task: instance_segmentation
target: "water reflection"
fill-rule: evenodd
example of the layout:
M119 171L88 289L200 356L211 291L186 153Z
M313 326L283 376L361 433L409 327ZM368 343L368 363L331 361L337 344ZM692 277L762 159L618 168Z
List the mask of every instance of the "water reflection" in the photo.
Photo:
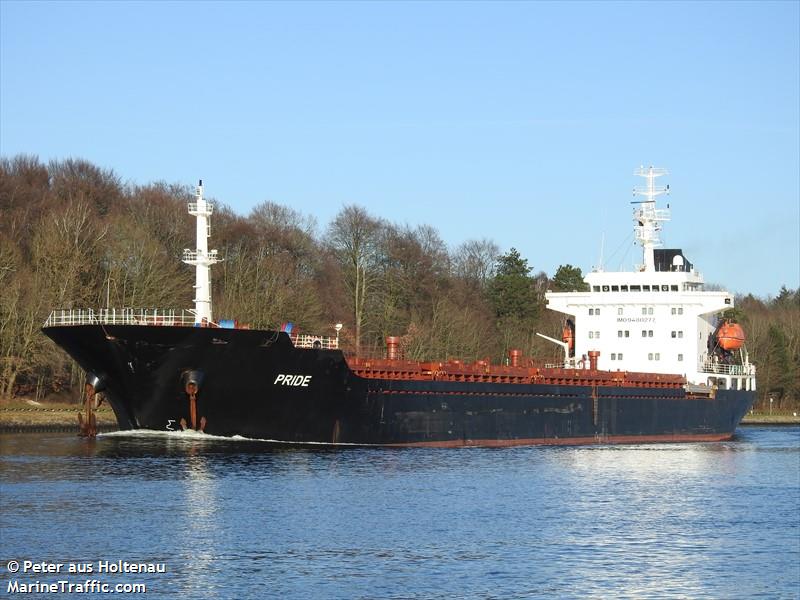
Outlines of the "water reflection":
M226 536L221 529L219 520L224 511L218 501L219 480L209 468L208 459L197 445L193 444L186 448L186 462L182 465L187 476L181 480L182 503L185 508L177 517L177 525L178 531L184 532L192 547L191 560L187 561L185 572L181 574L182 591L194 596L205 595L205 591L214 589L218 581L219 575L214 559L221 554L216 544Z

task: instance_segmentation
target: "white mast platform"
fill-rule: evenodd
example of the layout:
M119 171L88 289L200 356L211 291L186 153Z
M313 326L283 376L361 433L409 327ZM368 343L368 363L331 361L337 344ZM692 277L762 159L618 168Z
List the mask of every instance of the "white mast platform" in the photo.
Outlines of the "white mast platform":
M210 281L210 267L220 261L217 249L208 251L208 238L210 234L210 217L213 212L213 204L205 201L203 197L203 185L201 179L196 189L196 201L188 203L188 213L196 217L196 250L184 249L183 258L184 263L195 266L196 271L195 296L195 324L203 326L213 323Z

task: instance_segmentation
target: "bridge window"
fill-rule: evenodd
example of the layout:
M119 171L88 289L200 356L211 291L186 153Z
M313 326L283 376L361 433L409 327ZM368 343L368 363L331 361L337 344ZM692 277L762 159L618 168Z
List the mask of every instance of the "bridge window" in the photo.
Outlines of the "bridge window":
M681 362L683 361L683 354L678 354L678 361Z
M650 290L650 286L648 285L643 285L642 287L642 291L647 292L651 291Z
M617 311L618 315L623 315L623 309L622 307L618 307Z
M641 286L639 285L631 285L630 287L630 291L633 292L637 292L641 291Z
M625 292L629 292L628 285L621 285L620 287L620 291Z
M612 291L615 292L619 291L619 286L617 285L612 285L611 288Z
M653 353L648 353L648 360L652 361L653 359Z
M593 286L592 290L594 291L592 292L600 292L601 290L600 286Z

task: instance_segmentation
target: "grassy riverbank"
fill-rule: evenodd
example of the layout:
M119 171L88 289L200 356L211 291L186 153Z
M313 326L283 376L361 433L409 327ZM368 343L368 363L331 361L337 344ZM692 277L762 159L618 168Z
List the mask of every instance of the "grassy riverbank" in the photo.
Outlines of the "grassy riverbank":
M73 402L37 402L26 399L15 399L10 401L0 401L0 431L10 432L19 431L78 431L78 423L77 414L82 411L82 407ZM96 410L98 428L106 431L116 429L117 422L112 409L106 404Z
M779 414L757 413L749 413L742 419L742 424L746 425L779 424L800 424L800 412L796 413L785 413Z

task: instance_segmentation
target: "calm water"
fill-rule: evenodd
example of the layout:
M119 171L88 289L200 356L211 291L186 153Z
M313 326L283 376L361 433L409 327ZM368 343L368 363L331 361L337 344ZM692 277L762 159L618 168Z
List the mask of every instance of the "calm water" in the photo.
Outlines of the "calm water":
M84 581L91 578L110 583L146 583L148 599L178 595L188 598L618 598L800 598L800 427L744 428L732 443L566 448L278 450L260 443L201 439L176 434L139 437L108 435L90 443L67 434L0 435L0 597L6 596L10 579L26 582ZM68 563L110 561L165 563L165 574L10 575L7 565L9 559Z

